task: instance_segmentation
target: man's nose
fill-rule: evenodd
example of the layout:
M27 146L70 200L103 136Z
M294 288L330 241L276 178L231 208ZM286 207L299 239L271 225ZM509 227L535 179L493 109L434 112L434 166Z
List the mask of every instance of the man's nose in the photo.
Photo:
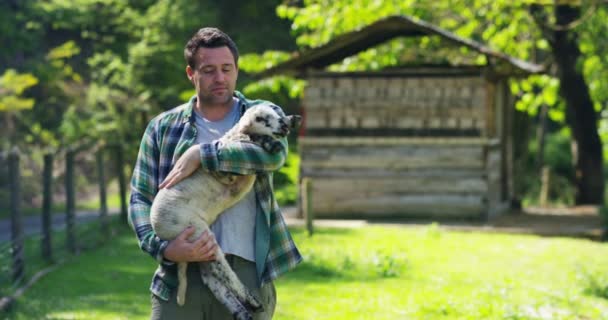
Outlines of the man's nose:
M214 80L217 82L224 82L226 77L226 75L220 70L219 70L215 73L214 78Z

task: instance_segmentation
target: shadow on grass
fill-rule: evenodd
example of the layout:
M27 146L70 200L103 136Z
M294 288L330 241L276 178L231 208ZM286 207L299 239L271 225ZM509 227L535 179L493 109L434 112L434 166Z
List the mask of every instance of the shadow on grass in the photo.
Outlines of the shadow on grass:
M407 271L407 261L397 260L390 256L381 256L376 258L372 261L361 261L355 262L347 256L337 262L313 258L305 258L303 262L285 276L285 281L296 282L307 282L305 283L318 282L322 283L330 281L335 282L351 282L355 281L360 282L364 281L369 282L404 276Z
M583 292L588 295L594 296L601 299L608 300L608 277L603 270L596 270L592 271L587 269L581 268L578 272L578 278L582 281Z
M353 228L346 228L332 227L330 228L316 228L314 229L312 237L319 236L346 236L354 234L358 232L358 230ZM293 226L288 228L294 237L302 237L309 238L308 231L303 227L297 227Z

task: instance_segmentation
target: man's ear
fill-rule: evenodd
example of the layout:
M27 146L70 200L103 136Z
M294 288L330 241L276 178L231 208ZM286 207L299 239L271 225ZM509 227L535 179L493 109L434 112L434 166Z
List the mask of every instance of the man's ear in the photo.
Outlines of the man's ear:
M290 115L288 117L290 121L290 128L293 129L294 129L300 126L301 125L302 117L299 115Z
M192 81L192 78L194 74L194 70L188 65L186 67L186 73L189 80Z

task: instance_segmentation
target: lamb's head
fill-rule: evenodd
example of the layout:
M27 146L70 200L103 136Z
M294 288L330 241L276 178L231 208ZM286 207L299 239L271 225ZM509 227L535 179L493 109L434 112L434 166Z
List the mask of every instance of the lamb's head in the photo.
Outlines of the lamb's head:
M262 105L257 105L250 108L245 112L241 120L243 124L244 133L251 135L257 135L270 136L276 138L280 138L285 136L293 129L300 125L301 117L297 115L283 116L277 113L273 107L264 104Z

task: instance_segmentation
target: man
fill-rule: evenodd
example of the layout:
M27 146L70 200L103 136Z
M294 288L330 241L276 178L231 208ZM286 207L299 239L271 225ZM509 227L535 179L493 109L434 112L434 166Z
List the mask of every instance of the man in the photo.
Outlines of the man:
M235 124L246 109L265 101L247 99L235 89L238 73L238 51L236 45L225 33L215 28L202 28L190 39L185 48L186 73L196 90L196 95L187 103L159 115L150 122L143 136L131 183L132 190L129 211L129 221L136 233L141 249L160 262L151 283L152 301L152 319L232 319L230 315L202 282L198 269L191 263L188 267L188 289L184 306L178 306L176 300L176 262L199 262L215 260L214 254L219 244L231 266L241 280L263 304L264 312L254 314L255 319L272 319L277 298L272 280L293 268L301 261L301 257L290 236L272 192L272 173L283 165L287 152L287 141L282 139L283 150L272 154L251 143L235 143L220 145L215 141ZM202 166L204 169L242 174L256 174L256 182L253 189L245 198L222 214L211 227L213 234L205 233L192 243L186 240L195 230L188 228L172 241L163 241L155 235L150 223L150 208L155 195L162 188L170 188Z

